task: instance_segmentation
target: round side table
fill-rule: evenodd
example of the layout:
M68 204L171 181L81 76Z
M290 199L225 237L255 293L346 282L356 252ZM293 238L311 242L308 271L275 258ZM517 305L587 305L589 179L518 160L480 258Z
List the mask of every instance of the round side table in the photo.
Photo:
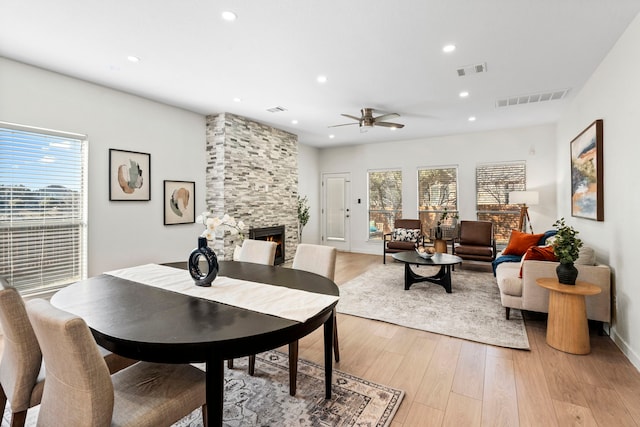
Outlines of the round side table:
M567 285L559 283L557 278L540 278L535 280L538 285L549 290L549 298L546 342L552 347L565 352L575 354L588 354L590 350L589 331L586 310L585 297L600 293L601 289L595 285L582 281L576 281L576 285Z

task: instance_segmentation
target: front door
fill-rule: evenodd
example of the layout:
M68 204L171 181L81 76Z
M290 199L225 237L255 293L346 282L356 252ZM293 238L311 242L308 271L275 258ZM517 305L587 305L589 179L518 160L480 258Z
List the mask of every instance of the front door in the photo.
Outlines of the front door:
M333 173L331 174L323 174L322 184L323 188L322 219L322 243L326 245L332 246L341 251L350 251L349 237L350 219L350 206L349 202L350 192L350 174L346 173Z

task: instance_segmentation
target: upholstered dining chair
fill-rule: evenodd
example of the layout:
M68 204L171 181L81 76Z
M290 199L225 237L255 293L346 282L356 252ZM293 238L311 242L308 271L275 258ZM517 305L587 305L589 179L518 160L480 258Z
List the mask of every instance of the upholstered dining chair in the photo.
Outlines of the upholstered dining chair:
M394 223L394 230L390 233L383 234L383 264L386 264L386 257L387 253L395 253L405 251L413 251L416 247L424 242L424 237L421 230L421 221L418 219L396 219Z
M267 265L274 265L277 245L275 242L269 241L249 239L244 239L240 252L238 261L257 263Z
M26 304L27 312L38 340L47 369L47 373L38 420L37 427L60 426L92 427L123 426L169 426L201 406L205 425L207 421L204 372L190 365L138 362L111 376L106 364L97 347L87 324L78 316L56 308L44 299L33 299Z
M489 221L460 221L459 232L459 236L452 243L452 254L458 256L464 260L484 261L491 262L496 258L496 243L494 237L494 230L493 223Z
M0 278L0 323L4 332L4 348L0 365L0 404L3 410L8 399L12 413L11 422L11 427L20 427L24 425L28 409L40 404L44 385L44 373L41 350L28 318L23 299L15 288L9 286L5 279Z
M251 239L245 239L242 244L238 259L238 261L255 263L274 266L275 258L277 246L276 242ZM255 366L255 355L249 357L249 371L253 376L253 371L252 366ZM228 359L227 364L229 369L233 369L233 359Z
M321 275L333 281L335 276L336 250L334 247L302 243L297 246L293 261L292 268L309 272ZM290 395L294 396L296 393L296 388L298 353L298 342L297 340L289 344L289 365L290 387ZM334 355L336 362L339 362L339 352L337 328L336 314L334 310ZM255 368L255 356L250 356L249 361L249 374L253 376Z

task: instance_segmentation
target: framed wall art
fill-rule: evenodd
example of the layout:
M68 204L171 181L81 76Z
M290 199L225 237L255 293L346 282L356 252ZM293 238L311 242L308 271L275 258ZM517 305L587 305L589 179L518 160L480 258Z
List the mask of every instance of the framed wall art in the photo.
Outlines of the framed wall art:
M150 184L150 154L116 149L109 149L109 200L114 201L147 201L151 200Z
M185 181L178 181L164 180L164 200L163 204L164 216L164 225L195 223L195 182Z
M591 124L575 138L571 142L571 210L572 216L600 221L604 221L603 172L603 120L599 119Z

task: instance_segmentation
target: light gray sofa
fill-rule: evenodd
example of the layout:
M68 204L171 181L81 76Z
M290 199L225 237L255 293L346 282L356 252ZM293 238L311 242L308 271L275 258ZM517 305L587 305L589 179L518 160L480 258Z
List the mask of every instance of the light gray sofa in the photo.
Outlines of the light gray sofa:
M559 263L547 261L525 260L522 264L522 278L519 278L521 262L504 262L497 265L496 272L497 283L500 291L502 305L506 308L506 318L509 318L510 308L546 313L548 312L548 299L549 291L536 284L536 279L547 277L557 277L555 269ZM598 295L586 297L587 319L610 323L611 319L611 272L608 266L595 263L595 257L591 248L584 248L580 257L575 264L579 272L577 279L591 283L601 288L602 292Z

